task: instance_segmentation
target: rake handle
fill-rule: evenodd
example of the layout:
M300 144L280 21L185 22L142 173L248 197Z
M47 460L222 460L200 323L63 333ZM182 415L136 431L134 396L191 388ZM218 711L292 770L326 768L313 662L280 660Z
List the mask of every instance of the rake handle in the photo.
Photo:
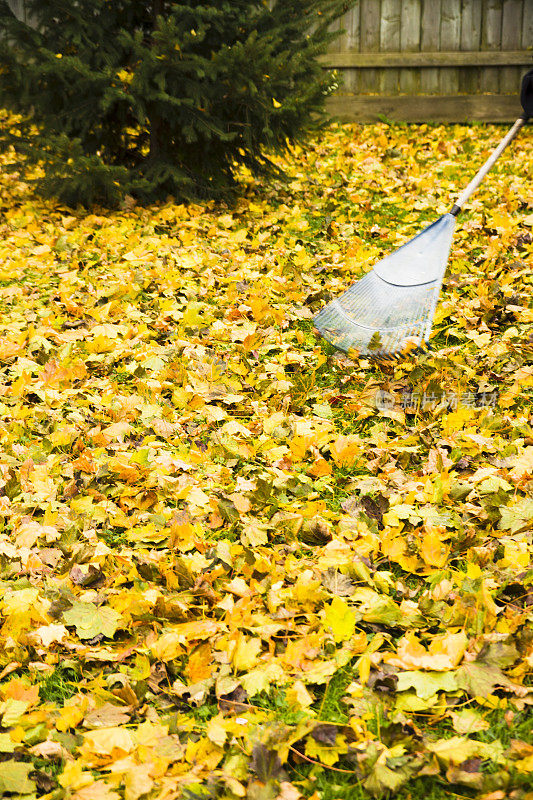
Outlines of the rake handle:
M513 140L521 129L527 123L527 118L519 117L512 127L483 165L458 198L450 211L453 216L457 216L463 207L465 203L479 186L487 173L488 173L509 143Z

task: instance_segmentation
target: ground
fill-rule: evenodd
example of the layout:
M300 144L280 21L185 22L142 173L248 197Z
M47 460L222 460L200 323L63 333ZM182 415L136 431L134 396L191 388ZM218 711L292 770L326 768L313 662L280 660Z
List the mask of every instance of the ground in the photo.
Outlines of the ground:
M312 315L388 253L448 209L505 130L495 126L332 125L286 161L287 181L264 185L243 174L243 192L234 206L164 204L142 209L129 197L120 212L75 210L40 201L7 170L0 177L1 426L0 647L0 794L10 797L86 800L213 798L348 800L382 795L531 800L533 671L532 473L533 469L531 260L533 253L533 140L527 128L506 152L459 219L429 350L386 365L339 353L313 333Z

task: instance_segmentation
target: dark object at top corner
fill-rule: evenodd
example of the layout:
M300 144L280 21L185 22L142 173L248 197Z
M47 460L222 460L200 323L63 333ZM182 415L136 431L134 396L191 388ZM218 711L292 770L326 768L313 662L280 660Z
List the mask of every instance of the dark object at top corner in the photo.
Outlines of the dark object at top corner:
M522 78L521 93L520 99L524 112L524 116L526 120L533 117L533 68Z

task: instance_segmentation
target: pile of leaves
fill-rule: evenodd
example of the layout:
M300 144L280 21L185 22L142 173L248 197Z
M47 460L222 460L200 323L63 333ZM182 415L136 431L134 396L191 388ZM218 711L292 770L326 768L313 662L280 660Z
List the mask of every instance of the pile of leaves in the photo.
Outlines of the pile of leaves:
M0 501L0 794L9 798L93 800L199 798L313 800L369 796L527 798L532 778L533 571L531 567L533 488L531 257L533 253L532 136L527 129L500 161L466 210L456 233L430 350L387 365L340 354L313 334L312 315L375 263L445 210L503 133L496 127L382 125L330 127L311 148L292 152L286 183L264 185L243 174L243 193L236 206L163 204L141 209L129 198L120 211L89 213L35 200L15 174L1 176Z

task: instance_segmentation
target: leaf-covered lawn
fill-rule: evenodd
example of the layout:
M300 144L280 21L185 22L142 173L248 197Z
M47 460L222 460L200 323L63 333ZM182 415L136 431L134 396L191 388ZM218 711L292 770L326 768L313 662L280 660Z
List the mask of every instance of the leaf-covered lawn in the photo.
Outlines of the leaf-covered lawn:
M532 778L533 569L531 565L533 486L531 263L533 252L533 149L528 129L504 155L460 219L436 319L432 351L383 366L342 356L313 334L311 315L389 252L447 209L504 132L496 126L333 126L287 163L288 183L268 187L244 176L245 192L235 207L166 205L89 213L39 202L15 177L3 173L0 188L1 368L0 701L0 796L82 800L209 798L272 800L362 798L389 792L403 798L474 797L526 799Z

